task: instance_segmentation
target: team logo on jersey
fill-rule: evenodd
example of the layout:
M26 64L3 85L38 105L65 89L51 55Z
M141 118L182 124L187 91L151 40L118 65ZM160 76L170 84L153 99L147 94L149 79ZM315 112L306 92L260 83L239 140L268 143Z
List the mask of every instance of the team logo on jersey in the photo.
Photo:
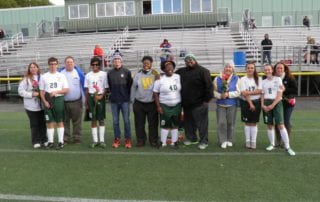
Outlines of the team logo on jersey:
M153 80L152 78L141 78L141 83L144 90L151 89L152 88Z

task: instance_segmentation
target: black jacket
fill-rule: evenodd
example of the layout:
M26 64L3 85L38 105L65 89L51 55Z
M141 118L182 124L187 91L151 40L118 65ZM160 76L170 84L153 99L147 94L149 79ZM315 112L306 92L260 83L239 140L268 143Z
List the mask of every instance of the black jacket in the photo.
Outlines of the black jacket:
M209 102L210 100L213 96L213 88L212 81L211 79L209 70L199 65L198 65L194 68L190 68L186 67L178 69L176 73L180 75L181 81L182 91L181 89L182 102L182 106L186 108L192 108L200 106L205 102Z
M292 98L294 98L298 91L297 83L295 79L291 79L286 75L282 81L283 81L283 84L285 88L285 92L284 90L283 95L284 100Z
M269 39L265 39L261 41L261 43L263 50L271 50L272 49L272 45L273 45L271 40Z
M109 71L107 76L109 88L110 90L110 101L113 102L120 103L125 102L129 102L130 100L130 94L131 86L133 81L130 70L127 69L123 67L119 68L121 69L116 69L114 68Z

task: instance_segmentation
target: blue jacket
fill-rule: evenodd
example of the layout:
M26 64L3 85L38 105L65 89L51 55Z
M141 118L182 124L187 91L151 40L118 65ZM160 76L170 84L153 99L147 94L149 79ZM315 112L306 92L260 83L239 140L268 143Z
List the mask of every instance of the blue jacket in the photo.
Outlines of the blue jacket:
M82 70L77 66L74 67L74 68L77 72L80 79L81 87L84 94L85 91L84 86L85 76ZM66 68L64 66L60 68L59 67L58 71L61 72Z
M216 103L219 105L227 105L236 106L237 104L237 99L239 98L228 98L226 99L217 99ZM237 84L239 76L234 75L233 74L229 84L228 85L228 91L236 91L237 89ZM223 93L222 82L222 80L220 76L218 76L217 79L217 89L219 93Z

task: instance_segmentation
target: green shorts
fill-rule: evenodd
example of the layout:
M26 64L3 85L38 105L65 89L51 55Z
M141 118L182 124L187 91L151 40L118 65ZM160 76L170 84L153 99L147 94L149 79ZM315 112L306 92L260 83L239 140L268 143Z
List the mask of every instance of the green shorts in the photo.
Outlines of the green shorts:
M180 103L175 106L171 107L164 104L160 104L162 109L163 109L163 114L160 114L160 127L163 128L176 128L178 127L180 122L181 109L181 105Z
M58 123L59 122L64 122L65 117L64 106L64 96L58 96L60 97L55 97L51 98L49 102L51 106L51 108L45 108L44 113L45 111L45 119L47 123L54 122Z
M89 94L88 97L88 102L89 114L89 118L93 121L97 121L95 120L101 121L99 120L104 120L106 116L105 99L106 98L103 98L100 100L96 102L95 102L94 98L94 94Z
M274 121L276 125L283 124L283 105L281 101L270 111L268 112L264 112L263 110L263 115L264 123L270 125L274 125ZM272 104L273 100L264 100L264 105L267 106L271 104Z

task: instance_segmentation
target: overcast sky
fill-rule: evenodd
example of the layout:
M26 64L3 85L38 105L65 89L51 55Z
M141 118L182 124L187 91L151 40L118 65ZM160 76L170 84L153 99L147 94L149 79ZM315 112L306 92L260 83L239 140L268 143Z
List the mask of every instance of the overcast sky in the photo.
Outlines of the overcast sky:
M64 5L64 0L50 0L50 2L56 5Z

